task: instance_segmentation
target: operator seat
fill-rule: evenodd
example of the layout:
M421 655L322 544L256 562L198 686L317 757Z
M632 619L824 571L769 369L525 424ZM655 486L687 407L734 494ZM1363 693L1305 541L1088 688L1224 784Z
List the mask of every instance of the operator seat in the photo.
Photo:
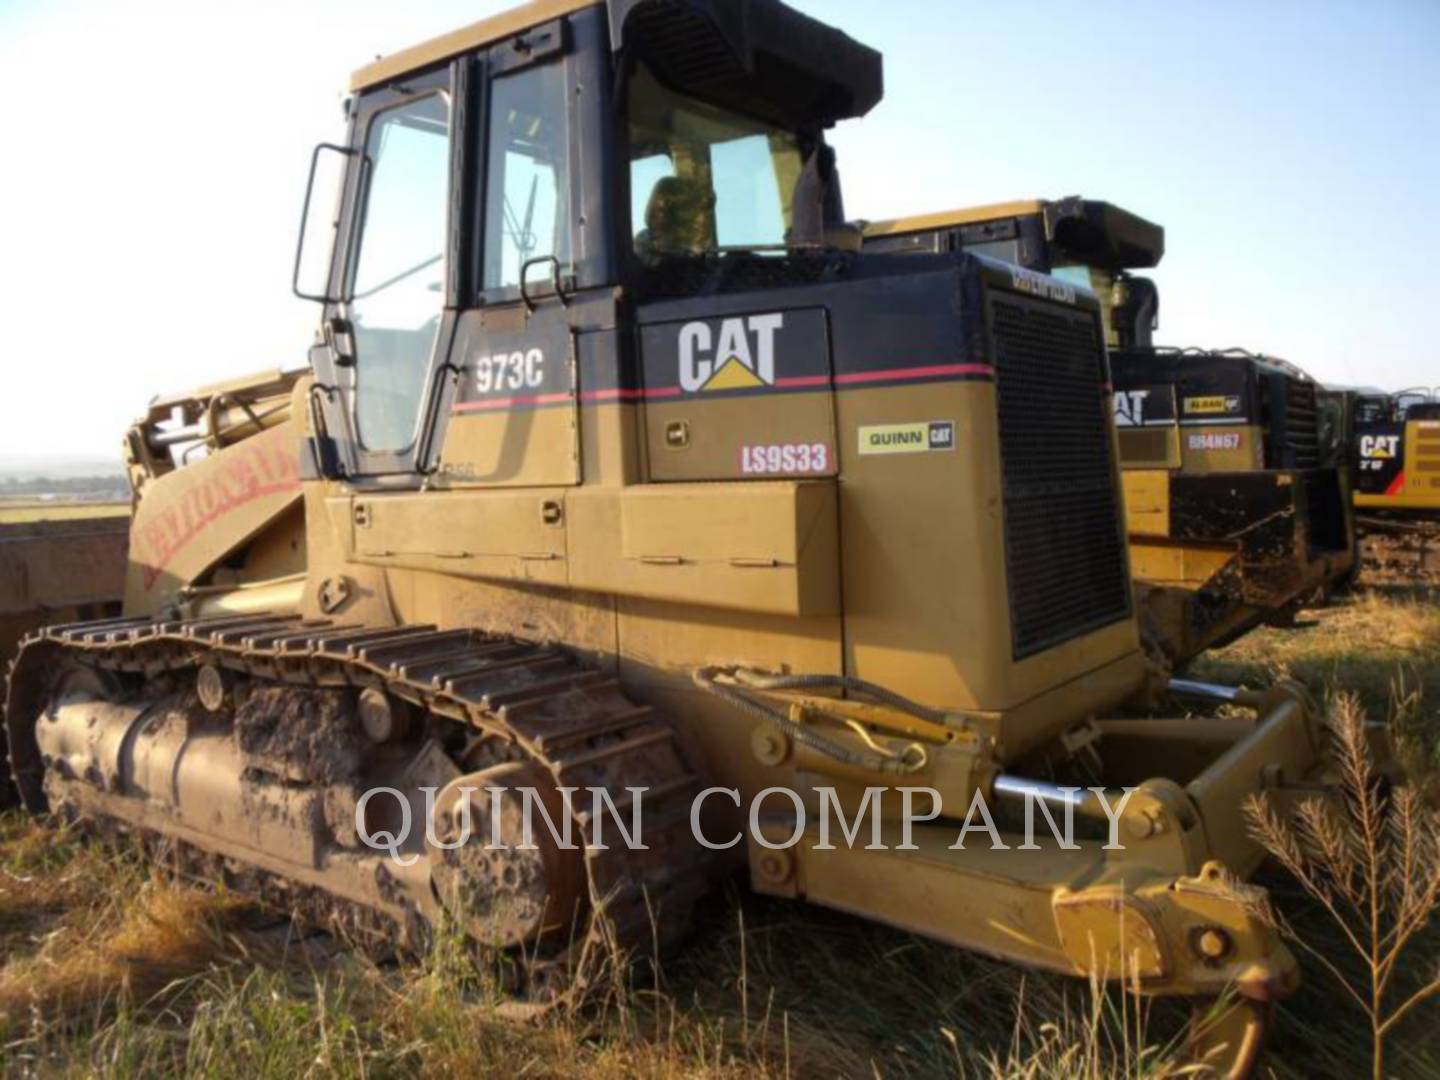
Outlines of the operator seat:
M649 262L664 256L702 253L714 247L715 229L715 195L708 185L697 180L668 175L656 182L649 197L645 213L645 228L636 238L637 252Z

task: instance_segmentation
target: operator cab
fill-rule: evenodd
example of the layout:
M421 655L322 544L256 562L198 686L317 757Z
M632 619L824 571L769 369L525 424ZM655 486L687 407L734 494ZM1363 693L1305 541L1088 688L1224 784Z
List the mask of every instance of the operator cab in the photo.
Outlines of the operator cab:
M1434 419L1437 407L1440 403L1436 391L1422 386L1403 391L1393 396L1393 419L1398 422L1423 419Z
M1356 406L1356 421L1357 425L1401 424L1413 419L1434 419L1440 416L1440 390L1418 387L1391 394L1378 390L1359 390Z
M355 75L348 145L326 151L346 163L330 279L310 295L324 302L323 339L311 353L315 381L306 478L323 480L345 555L363 564L807 620L829 652L805 664L903 682L937 700L999 712L1108 664L1119 682L1142 677L1107 399L1102 313L1088 290L957 251L901 260L864 256L846 219L827 128L871 109L883 92L880 54L775 0L543 0L380 61ZM1063 714L1038 709L1016 746L1048 736ZM972 648L996 626L1009 626L1008 644ZM896 581L920 574L948 588L899 588ZM440 506L453 535L437 536L432 523ZM925 656L892 645L920 635Z
M672 299L817 278L848 245L837 173L823 130L871 108L882 95L881 57L842 33L775 2L659 4L646 0L541 0L374 63L354 75L349 144L317 150L345 159L329 277L317 286L299 292L326 305L322 342L313 355L321 439L315 470L324 475L402 479L435 473L486 483L577 483L580 478L572 423L538 422L536 438L500 443L475 429L455 437L445 417L579 401L576 334L615 322L615 302ZM640 389L623 377L624 357L607 357L610 377L590 390L621 394Z
M1073 196L1057 200L1027 200L963 209L911 218L865 223L865 249L876 253L971 252L1065 280L1093 292L1101 303L1111 347L1149 346L1158 321L1159 295L1152 281L1130 271L1157 267L1165 251L1164 228L1110 203Z

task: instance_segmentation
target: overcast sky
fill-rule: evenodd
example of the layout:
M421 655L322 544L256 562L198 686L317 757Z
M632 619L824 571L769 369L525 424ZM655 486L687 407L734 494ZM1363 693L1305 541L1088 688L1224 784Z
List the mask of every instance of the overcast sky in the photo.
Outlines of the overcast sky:
M1440 250L1440 4L1434 0L1024 3L957 0L796 0L796 4L885 52L887 97L871 115L835 131L850 215L870 219L1021 197L1078 194L1111 200L1167 226L1160 340L1168 345L1245 346L1288 357L1327 381L1403 386L1440 383L1435 266ZM0 454L115 454L124 429L152 395L303 360L317 311L289 296L289 273L310 147L342 135L341 99L348 72L369 59L510 6L497 0L214 2L206 0L0 0L0 91L9 111L0 144Z

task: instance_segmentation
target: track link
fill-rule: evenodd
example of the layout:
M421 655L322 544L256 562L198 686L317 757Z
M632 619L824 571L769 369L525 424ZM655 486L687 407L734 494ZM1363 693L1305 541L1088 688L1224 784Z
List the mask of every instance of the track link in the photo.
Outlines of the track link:
M50 696L54 673L70 658L103 671L146 678L190 674L206 663L269 684L298 687L377 687L424 710L509 746L511 752L544 766L558 787L605 790L623 815L628 814L634 788L643 789L645 850L615 842L613 822L607 847L592 846L598 824L577 800L573 821L583 842L590 912L586 927L531 980L550 985L589 968L587 958L621 951L646 955L688 931L692 906L707 888L715 863L690 835L689 804L703 781L688 765L674 728L628 698L613 678L584 665L560 648L466 630L443 630L431 625L364 627L281 614L180 620L121 618L47 628L24 640L9 673L4 711L12 794L34 812L45 812L44 769L33 729ZM385 916L375 911L346 911L347 899L318 897L312 884L269 881L274 875L224 865L228 861L166 837L176 865L187 874L253 882L262 899L289 896L296 911L318 913L320 922L362 931L362 937L386 938ZM397 928L413 937L415 927Z
M1365 516L1356 519L1360 534L1361 568L1366 580L1372 583L1426 586L1440 585L1440 522L1421 520Z

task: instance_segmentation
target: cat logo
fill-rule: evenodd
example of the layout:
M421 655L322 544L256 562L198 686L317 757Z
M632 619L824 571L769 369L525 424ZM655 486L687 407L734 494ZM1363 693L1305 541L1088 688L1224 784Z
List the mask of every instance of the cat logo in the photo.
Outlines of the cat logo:
M687 394L702 391L748 389L773 386L775 382L775 335L784 325L784 315L776 313L726 319L721 323L717 336L707 322L686 323L679 332L679 374L681 387Z
M1145 403L1150 394L1150 390L1139 390L1127 391L1121 390L1114 393L1113 401L1115 423L1120 427L1143 426L1145 422Z
M1390 460L1396 458L1399 453L1399 435L1365 435L1360 438L1360 453L1362 458L1374 460Z
M1204 415L1227 414L1238 412L1240 407L1240 398L1236 396L1204 396L1184 398L1184 412L1188 415Z

